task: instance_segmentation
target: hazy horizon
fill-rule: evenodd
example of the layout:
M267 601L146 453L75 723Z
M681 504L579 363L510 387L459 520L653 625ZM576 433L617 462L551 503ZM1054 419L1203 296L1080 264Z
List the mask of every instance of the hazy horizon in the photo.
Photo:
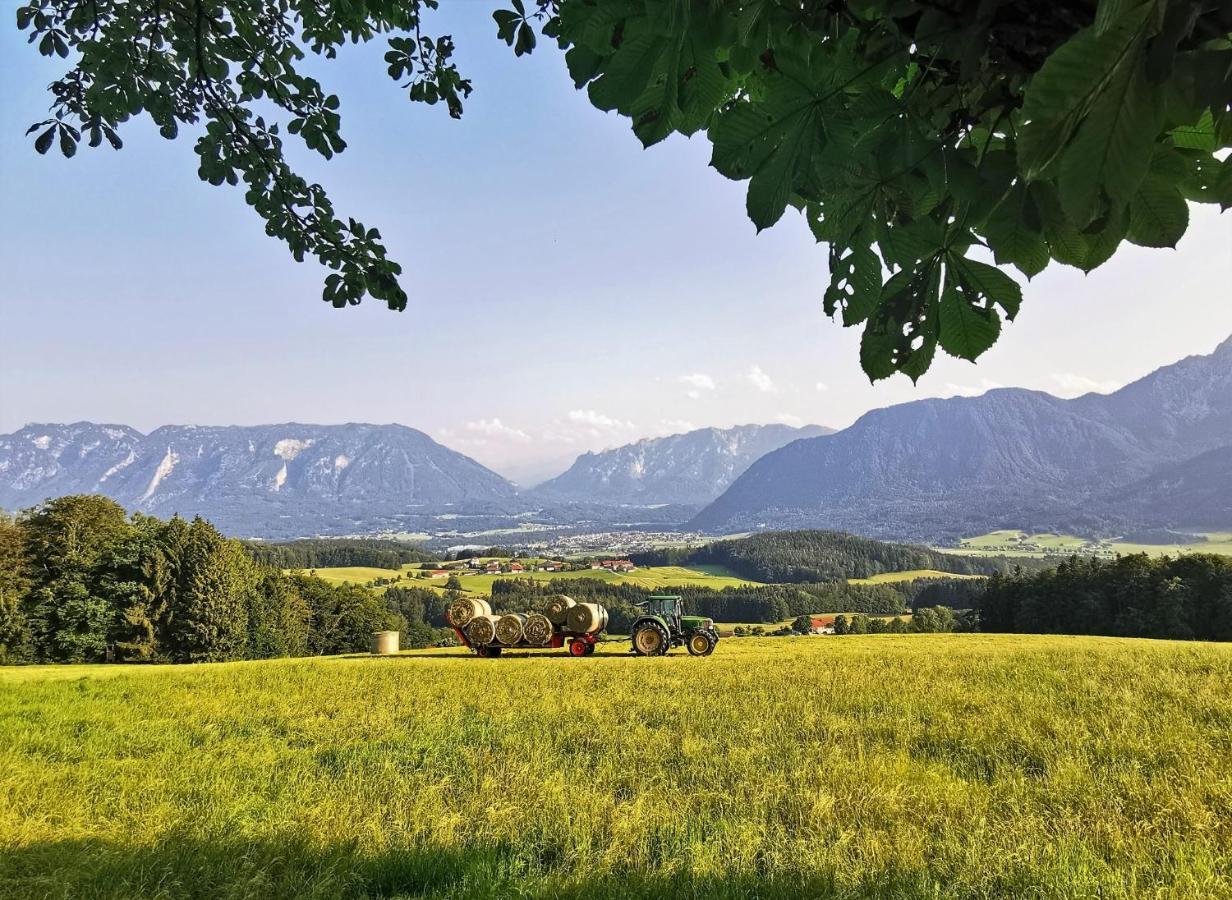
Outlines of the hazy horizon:
M0 295L0 433L32 422L107 420L147 431L159 425L374 421L408 424L525 485L559 473L580 453L698 427L773 422L844 427L868 410L926 397L979 393L998 385L1031 388L1063 396L1113 389L1185 356L1208 353L1232 332L1232 306L1217 285L1232 283L1232 217L1191 205L1191 227L1175 252L1126 246L1091 276L1055 264L1024 287L1022 313L976 366L941 355L917 387L901 376L870 386L857 363L859 335L822 315L827 255L795 214L758 237L744 213L744 188L710 171L705 138L673 139L644 152L622 119L597 112L573 87L554 49L517 60L497 39L485 9L454 5L438 17L458 41L460 63L477 87L462 121L408 103L384 74L380 43L348 50L322 74L341 97L346 152L329 164L293 150L305 174L329 187L339 212L380 228L404 271L411 307L397 315L372 302L340 312L320 302L321 268L295 264L244 204L241 191L200 184L190 141L165 142L143 123L123 128L124 150L82 150L73 160L35 154L24 128L46 114L46 82L64 63L38 58L14 29L0 30L0 180L9 213L0 224L0 260L8 277Z

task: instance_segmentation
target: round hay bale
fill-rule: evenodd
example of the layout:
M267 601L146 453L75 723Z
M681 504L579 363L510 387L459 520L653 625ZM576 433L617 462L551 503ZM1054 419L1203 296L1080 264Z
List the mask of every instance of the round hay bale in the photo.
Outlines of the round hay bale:
M472 620L478 616L491 614L491 608L487 601L479 598L461 597L450 605L447 616L451 624L458 628L466 628Z
M399 653L399 641L400 633L397 631L390 631L381 631L373 632L372 653L376 655L392 655Z
M545 614L552 624L559 626L566 626L569 609L576 605L573 599L565 595L558 595L548 600L545 609Z
M498 619L495 630L496 639L503 645L512 646L522 641L526 616L514 613L502 616Z
M466 627L466 634L471 643L475 645L489 645L495 640L498 618L489 614L482 614L474 617Z
M526 642L534 646L544 646L549 643L554 632L554 625L548 617L540 613L532 613L526 616L523 631Z
M602 605L591 603L576 604L569 609L567 615L567 622L568 628L571 632L584 634L600 632L607 624L607 611Z

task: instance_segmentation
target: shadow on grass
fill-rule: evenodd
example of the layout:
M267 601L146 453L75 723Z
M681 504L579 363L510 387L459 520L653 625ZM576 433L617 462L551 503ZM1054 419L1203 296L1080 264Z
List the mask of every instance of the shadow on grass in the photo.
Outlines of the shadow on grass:
M166 839L149 846L127 846L96 840L71 840L0 849L0 895L9 900L67 898L167 898L308 898L485 898L489 897L558 898L776 898L934 897L937 886L924 872L887 872L861 883L837 885L832 875L784 877L735 874L727 878L575 870L562 863L561 852L547 849L531 858L533 851L504 848L392 850L372 856L353 846L313 847L295 838L267 841L227 839L209 842L193 839Z

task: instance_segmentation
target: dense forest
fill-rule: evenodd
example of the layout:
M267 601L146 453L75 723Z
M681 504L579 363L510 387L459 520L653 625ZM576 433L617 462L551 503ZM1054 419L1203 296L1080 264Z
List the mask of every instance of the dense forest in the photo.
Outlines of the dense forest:
M50 501L15 518L0 518L0 663L136 661L195 662L343 653L367 650L373 630L396 629L405 634L404 646L425 646L443 637L429 621L441 623L445 600L432 591L410 588L392 590L381 596L356 585L332 585L314 577L284 574L278 566L256 561L240 542L223 537L206 519L164 521L137 513L130 518L117 503L99 496L69 496Z
M254 560L261 564L280 569L305 569L335 567L370 567L398 570L406 563L434 562L437 557L402 542L391 540L369 539L315 538L273 543L254 541L243 542L245 547Z
M1216 555L1192 554L1179 557L1152 559L1144 555L1125 556L1110 561L1073 557L1053 570L992 576L982 594L979 607L982 631L1103 635L1232 641L1232 559Z
M921 569L930 569L957 574L988 574L1011 571L1015 566L1040 567L1041 561L1000 557L972 557L944 553L921 546L883 542L834 531L803 530L764 533L745 538L719 541L699 547L657 549L636 554L632 559L640 565L720 564L749 580L782 583L829 582L853 578L867 578L881 573Z

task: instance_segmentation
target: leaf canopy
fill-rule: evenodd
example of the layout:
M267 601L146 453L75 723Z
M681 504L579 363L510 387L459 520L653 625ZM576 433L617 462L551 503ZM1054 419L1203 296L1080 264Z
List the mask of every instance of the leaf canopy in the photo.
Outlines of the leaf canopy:
M725 177L747 182L747 214L758 232L799 209L817 240L829 244L830 284L819 290L826 313L864 330L860 362L871 379L925 373L939 347L958 358L975 360L994 343L1021 306L1021 288L999 266L1012 266L1030 279L1053 261L1090 271L1112 257L1122 242L1173 248L1188 226L1188 203L1232 204L1232 6L1212 0L946 0L501 0L493 14L496 36L520 56L536 50L540 34L563 50L569 75L599 109L618 111L648 148L671 135L705 133L712 146L711 165ZM323 188L296 175L283 156L285 134L327 158L344 151L338 99L298 68L308 53L331 58L342 44L386 37L386 69L413 101L438 105L458 118L473 86L453 64L453 40L422 31L438 0L128 0L30 0L17 10L17 25L43 56L71 59L70 70L52 85L51 117L31 127L36 151L74 155L81 141L120 148L119 127L136 115L147 115L169 140L189 125L205 182L245 186L245 199L299 261L311 254L330 269L323 298L341 307L371 296L401 310L408 300L377 229L336 214Z

